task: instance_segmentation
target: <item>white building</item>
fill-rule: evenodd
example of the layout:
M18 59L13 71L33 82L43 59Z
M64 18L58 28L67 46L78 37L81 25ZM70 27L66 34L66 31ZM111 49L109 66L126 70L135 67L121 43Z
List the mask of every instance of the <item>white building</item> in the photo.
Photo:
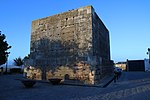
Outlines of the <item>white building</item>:
M145 71L150 71L150 60L148 59L144 59L145 69Z

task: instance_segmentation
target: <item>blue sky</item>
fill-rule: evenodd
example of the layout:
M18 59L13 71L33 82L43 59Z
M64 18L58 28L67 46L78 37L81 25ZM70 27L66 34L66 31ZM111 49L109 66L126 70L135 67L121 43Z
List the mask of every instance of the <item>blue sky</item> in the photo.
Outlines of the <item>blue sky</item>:
M83 6L92 5L99 16L108 29L110 33L110 43L111 59L115 61L115 62L122 61L126 61L126 59L141 59L148 58L148 55L146 55L147 49L150 45L150 5L150 0L0 0L0 31L6 35L6 39L8 42L12 47L9 51L11 52L10 57L9 55L9 60L13 60L15 58L20 56L22 58L30 52L30 44L31 26L31 22L34 20L45 17L49 16L70 10L82 7Z

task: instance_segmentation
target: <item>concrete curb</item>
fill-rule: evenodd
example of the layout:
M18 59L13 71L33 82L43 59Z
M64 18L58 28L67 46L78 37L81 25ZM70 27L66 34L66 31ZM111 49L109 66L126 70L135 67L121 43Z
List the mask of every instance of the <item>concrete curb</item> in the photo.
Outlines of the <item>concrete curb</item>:
M113 77L111 77L113 76L106 78L104 82L104 79L102 83L97 85L94 85L90 84L92 85L88 84L82 84L74 82L62 82L58 85L64 85L77 86L90 87L96 87L101 88L105 88L113 81ZM52 85L51 82L50 82L46 80L35 80L36 82L43 83L47 83ZM19 81L24 80L24 78L20 79L21 78L16 78L18 79L14 79Z

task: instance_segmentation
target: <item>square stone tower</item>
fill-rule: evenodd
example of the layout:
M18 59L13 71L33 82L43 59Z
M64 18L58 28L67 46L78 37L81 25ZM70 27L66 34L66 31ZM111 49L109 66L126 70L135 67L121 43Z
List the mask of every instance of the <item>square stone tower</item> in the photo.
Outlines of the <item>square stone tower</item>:
M98 84L101 78L106 75L111 73L112 71L112 67L110 57L110 51L109 32L101 20L96 13L92 6L87 6L81 8L58 14L48 17L39 19L32 22L31 42L30 53L30 65L36 68L40 68L41 70L42 76L43 78L43 73L47 79L53 77L55 77L64 79L76 79L81 81L82 82L92 84Z

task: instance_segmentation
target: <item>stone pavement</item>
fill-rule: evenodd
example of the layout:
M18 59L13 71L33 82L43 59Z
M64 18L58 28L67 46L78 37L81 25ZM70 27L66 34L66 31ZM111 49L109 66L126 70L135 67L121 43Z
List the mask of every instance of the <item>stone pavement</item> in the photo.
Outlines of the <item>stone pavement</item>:
M53 85L46 83L40 82L36 83L34 87L29 89L25 88L21 82L17 80L14 79L19 78L23 77L20 75L1 75L0 78L0 100L127 100L149 100L150 96L150 73L142 72L123 72L122 76L119 79L116 83L113 82L105 88L97 87L85 87L81 86L65 85Z
M116 83L112 82L105 90L102 91L104 92L97 95L89 96L85 98L80 98L76 100L149 100L150 98L150 73L142 72L124 72L123 74Z

